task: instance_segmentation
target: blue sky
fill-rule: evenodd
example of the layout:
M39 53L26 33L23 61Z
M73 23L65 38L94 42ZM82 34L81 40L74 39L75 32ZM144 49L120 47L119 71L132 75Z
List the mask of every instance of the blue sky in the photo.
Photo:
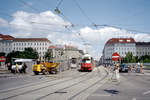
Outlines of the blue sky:
M150 0L62 0L62 2L58 7L61 12L64 16L55 13L54 10L58 4L61 0L0 0L0 33L5 34L9 34L18 37L22 36L23 37L48 37L52 42L57 43L63 43L75 45L85 49L84 43L74 35L80 35L77 37L83 38L87 43L92 44L88 48L90 53L90 50L93 56L98 58L101 54L103 47L105 43L109 38L122 36L126 37L130 35L132 37L137 41L146 41L150 40L150 19L149 21L150 15ZM75 27L68 27L73 32L70 32L66 29L59 26L62 24L70 25L74 23ZM92 23L99 25L109 25L109 27L100 27L97 28L92 25ZM57 22L57 25L49 26L45 24L53 24ZM38 31L39 30L33 31L38 28L43 29ZM32 21L38 21L33 25ZM59 39L56 35L60 35ZM44 16L41 19L40 16ZM38 26L37 23L41 23ZM69 40L68 37L72 37ZM110 27L111 26L117 26L115 27ZM48 20L49 22L44 21ZM79 5L81 8L80 10ZM52 17L50 18L47 17ZM55 17L55 22L54 20Z

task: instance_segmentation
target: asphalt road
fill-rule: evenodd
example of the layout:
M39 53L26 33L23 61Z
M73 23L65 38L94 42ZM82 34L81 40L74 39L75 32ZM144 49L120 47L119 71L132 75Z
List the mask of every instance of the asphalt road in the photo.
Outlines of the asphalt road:
M150 74L130 73L121 73L120 76L120 82L117 81L113 79L111 79L112 73L108 74L106 70L102 67L99 67L94 69L94 71L90 72L79 72L78 70L74 69L68 70L55 75L56 74L50 75L34 75L33 73L21 74L11 74L1 75L4 77L0 77L0 100L150 100Z
M85 99L98 88L103 85L106 81L107 76L108 78L108 74L106 71L103 67L98 67L100 68L95 68L94 71L90 72L79 72L78 70L74 69L62 72L56 75L38 75L36 76L32 74L34 73L10 75L12 77L8 77L0 78L0 99L3 100L83 100Z
M110 80L104 85L100 88L98 89L87 98L86 100L150 100L150 74L144 73L146 74L136 73L132 73L128 72L130 73L120 73L120 82L118 82L114 80Z

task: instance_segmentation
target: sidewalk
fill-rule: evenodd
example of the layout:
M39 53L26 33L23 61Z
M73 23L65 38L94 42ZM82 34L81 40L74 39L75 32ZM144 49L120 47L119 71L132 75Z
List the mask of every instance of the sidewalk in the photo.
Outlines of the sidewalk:
M0 66L0 77L6 76L10 74L11 72L4 66Z
M144 69L143 71L145 75L150 75L150 70Z

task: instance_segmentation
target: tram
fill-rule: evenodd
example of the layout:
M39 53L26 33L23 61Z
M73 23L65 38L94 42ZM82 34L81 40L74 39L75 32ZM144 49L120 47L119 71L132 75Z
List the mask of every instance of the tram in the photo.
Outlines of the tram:
M92 71L93 69L93 58L90 56L92 55L87 54L83 55L83 56L81 60L81 67L80 71Z

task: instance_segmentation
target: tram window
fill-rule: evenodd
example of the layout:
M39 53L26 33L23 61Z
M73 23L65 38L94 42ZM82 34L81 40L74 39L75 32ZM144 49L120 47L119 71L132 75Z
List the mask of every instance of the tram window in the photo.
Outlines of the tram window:
M72 64L75 64L76 63L76 59L72 59Z

